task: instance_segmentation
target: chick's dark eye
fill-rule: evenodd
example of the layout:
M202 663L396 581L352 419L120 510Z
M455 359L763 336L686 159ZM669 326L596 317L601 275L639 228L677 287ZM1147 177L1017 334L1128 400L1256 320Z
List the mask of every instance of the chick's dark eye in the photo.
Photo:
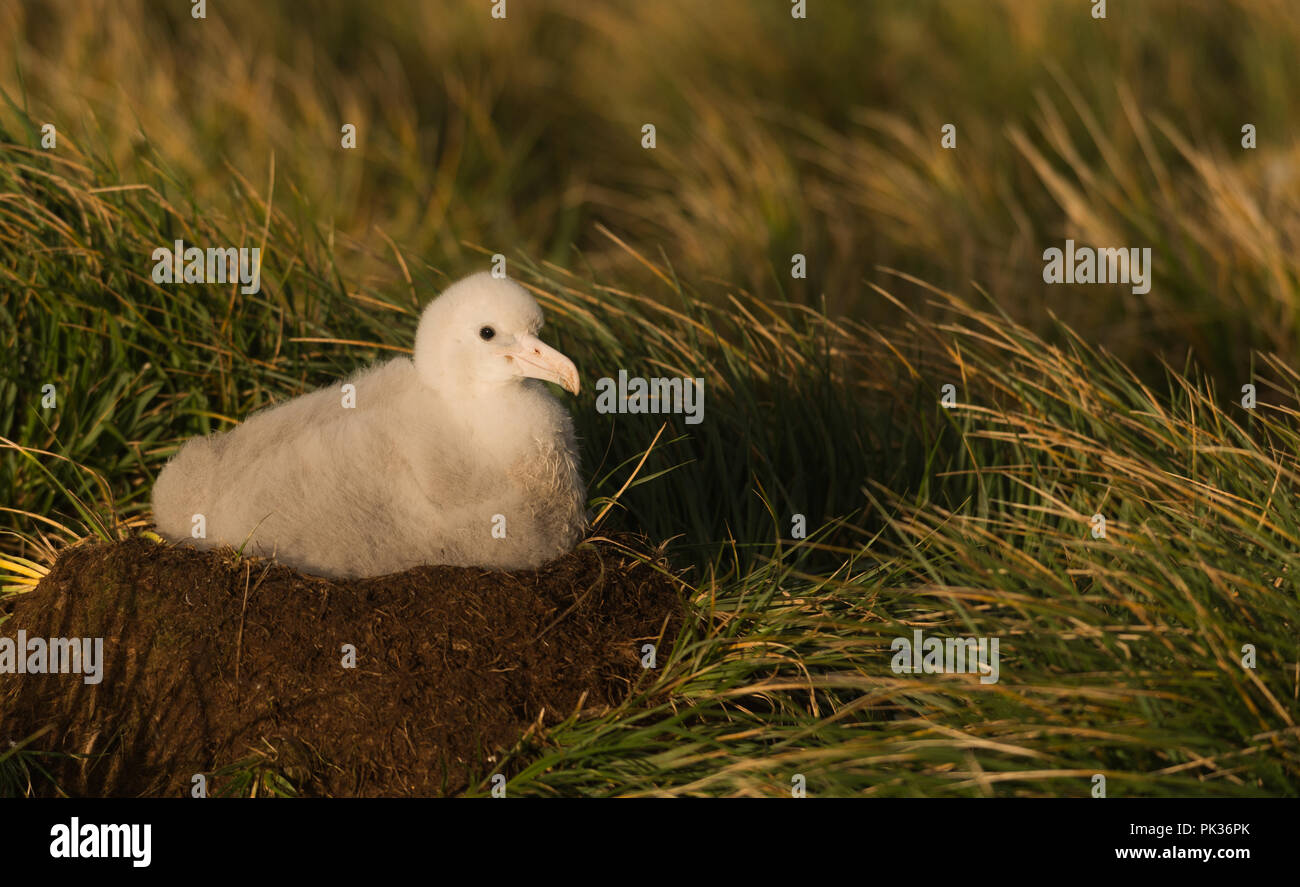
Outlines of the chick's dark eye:
M483 326L479 332L480 338L486 341L491 340L495 335L495 330L490 326Z

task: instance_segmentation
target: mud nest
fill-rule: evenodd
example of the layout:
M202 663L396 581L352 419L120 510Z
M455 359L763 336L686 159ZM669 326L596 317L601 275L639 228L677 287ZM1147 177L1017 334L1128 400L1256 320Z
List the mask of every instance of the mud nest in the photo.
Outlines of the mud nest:
M641 645L654 642L663 656L682 620L681 597L672 578L608 543L592 543L535 571L505 572L433 566L367 580L333 582L269 562L236 558L233 553L165 546L140 538L69 548L35 590L18 597L0 631L7 638L103 638L103 681L88 685L81 674L0 675L0 752L39 733L24 749L51 778L33 778L25 794L187 796L201 773L210 795L228 791L254 767L283 778L301 795L437 795L458 793L495 771L496 763L540 717L545 724L623 701L635 685L650 681L641 664ZM346 644L355 648L355 667L345 667Z

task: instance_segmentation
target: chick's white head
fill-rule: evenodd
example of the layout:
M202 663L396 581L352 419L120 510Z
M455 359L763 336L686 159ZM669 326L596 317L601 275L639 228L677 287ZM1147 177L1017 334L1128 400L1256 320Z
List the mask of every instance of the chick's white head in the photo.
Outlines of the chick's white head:
M482 272L463 279L449 287L425 309L418 327L414 351L415 368L424 385L449 393L457 389L462 396L491 394L492 389L522 383L526 378L554 382L574 394L580 393L578 370L568 358L536 337L543 324L542 311L531 295L517 283Z

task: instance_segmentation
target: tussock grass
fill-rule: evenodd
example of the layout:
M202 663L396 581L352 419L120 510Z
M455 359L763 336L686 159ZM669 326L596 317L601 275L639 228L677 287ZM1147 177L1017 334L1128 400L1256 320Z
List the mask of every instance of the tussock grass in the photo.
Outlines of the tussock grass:
M14 64L0 71L0 84L21 110L0 114L14 139L35 146L40 122L58 124L61 145L88 151L129 182L148 181L154 166L187 183L161 196L214 213L239 214L249 181L296 223L317 223L348 280L396 277L391 244L457 274L478 260L478 247L594 271L628 289L644 289L657 279L599 231L602 224L658 261L659 254L712 301L737 288L761 298L793 301L878 322L895 319L861 282L884 283L877 266L899 268L969 298L975 279L1016 317L1046 332L1041 251L1068 238L1100 246L1150 246L1156 258L1154 290L1138 299L1125 287L1052 288L1051 304L1061 318L1145 372L1152 350L1177 363L1193 345L1210 373L1238 373L1253 348L1294 353L1300 223L1300 138L1295 123L1294 47L1300 42L1300 11L1288 0L1148 0L1125 4L1100 23L1076 0L826 4L794 22L786 4L741 0L589 3L573 0L518 4L501 23L479 5L398 2L361 13L347 0L323 2L308 16L296 4L230 0L197 23L185 4L90 0L68 15L51 16L42 4L18 2L0 10L0 33L13 35ZM358 150L339 148L342 122L358 125ZM791 255L807 255L808 279L790 280ZM1259 148L1240 148L1242 124L1258 127ZM940 126L957 126L957 150L940 148ZM656 124L658 148L641 148L641 126Z
M1218 395L1201 378L1171 372L1162 386L1146 386L1118 361L1075 337L1060 349L1001 317L945 296L935 299L951 320L939 329L921 323L893 332L891 345L920 354L910 367L937 387L950 379L962 397L932 425L941 450L925 494L901 494L873 481L865 489L883 523L878 533L829 572L808 573L806 545L774 546L766 562L737 580L717 572L693 590L699 622L640 697L598 719L571 720L528 737L514 790L534 793L784 795L801 773L810 793L832 795L1089 795L1095 774L1105 774L1110 796L1294 794L1300 758L1300 646L1296 640L1297 479L1296 371L1273 358L1258 382L1266 395L1253 413ZM920 627L929 635L1001 638L1001 680L987 686L972 675L918 676L891 672L891 641ZM1107 516L1105 539L1093 538L1091 517ZM1242 668L1243 646L1256 650L1256 668Z

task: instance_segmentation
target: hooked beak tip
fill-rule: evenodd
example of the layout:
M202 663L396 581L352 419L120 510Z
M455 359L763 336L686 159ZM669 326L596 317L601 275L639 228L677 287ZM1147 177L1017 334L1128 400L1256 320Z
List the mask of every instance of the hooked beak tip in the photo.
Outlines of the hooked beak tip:
M522 339L519 349L512 356L522 365L520 369L522 375L554 382L576 396L581 390L580 379L576 366L564 355L532 336L527 336Z

